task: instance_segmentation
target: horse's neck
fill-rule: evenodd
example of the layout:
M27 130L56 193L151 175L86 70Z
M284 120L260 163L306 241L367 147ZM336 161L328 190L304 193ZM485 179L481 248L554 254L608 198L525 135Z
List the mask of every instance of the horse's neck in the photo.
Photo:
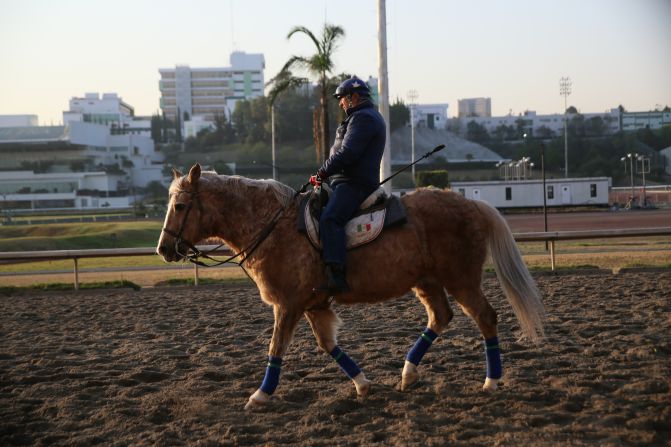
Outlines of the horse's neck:
M256 236L269 224L273 217L283 206L275 198L272 192L245 185L239 186L233 190L225 188L221 191L215 192L212 197L216 208L213 212L212 233L223 240L233 248L238 250L243 249L251 244Z

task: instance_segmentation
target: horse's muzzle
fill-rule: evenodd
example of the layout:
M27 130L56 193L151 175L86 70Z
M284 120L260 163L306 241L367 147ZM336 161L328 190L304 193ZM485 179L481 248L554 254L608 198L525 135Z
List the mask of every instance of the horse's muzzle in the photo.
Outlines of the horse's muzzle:
M177 251L173 245L162 244L157 247L156 253L162 257L165 262L176 262L182 260L183 256L179 253Z

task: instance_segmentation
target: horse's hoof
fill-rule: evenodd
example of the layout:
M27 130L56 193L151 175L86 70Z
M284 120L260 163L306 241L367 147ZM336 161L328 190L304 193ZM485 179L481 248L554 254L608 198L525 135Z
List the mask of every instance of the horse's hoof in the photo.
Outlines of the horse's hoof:
M246 411L250 411L256 409L264 407L270 400L271 396L264 392L258 389L249 399L244 408Z
M417 370L417 366L410 362L406 360L402 374L401 391L406 391L419 380L419 374Z
M353 380L356 388L357 396L361 398L365 398L370 390L371 385L371 381L365 378L365 375L361 371Z
M485 382L483 386L483 390L488 392L492 392L497 390L500 379L486 378Z

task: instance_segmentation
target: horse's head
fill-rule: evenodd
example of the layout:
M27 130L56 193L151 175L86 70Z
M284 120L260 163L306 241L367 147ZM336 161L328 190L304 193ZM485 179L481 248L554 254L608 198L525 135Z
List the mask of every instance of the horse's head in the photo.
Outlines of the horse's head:
M203 208L199 194L199 181L201 173L201 168L199 164L195 164L186 176L173 169L173 180L169 190L169 200L164 225L158 243L156 252L167 262L179 261L185 258L190 249L194 249L194 244L203 238L200 222L203 214Z

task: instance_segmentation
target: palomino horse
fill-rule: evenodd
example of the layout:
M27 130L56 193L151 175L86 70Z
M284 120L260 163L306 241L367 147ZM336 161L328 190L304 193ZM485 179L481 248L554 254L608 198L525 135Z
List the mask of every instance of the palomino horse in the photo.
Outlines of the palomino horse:
M481 292L481 280L488 247L501 284L525 335L535 342L543 336L543 307L536 287L520 255L508 226L497 210L483 202L469 200L453 192L435 189L422 189L406 195L401 199L407 211L407 223L386 230L373 242L348 252L348 282L352 291L334 297L335 303L344 304L380 302L403 295L412 289L429 314L427 327L407 356L401 379L401 389L405 390L419 379L417 365L438 334L445 330L453 315L448 302L446 291L476 323L484 338L487 370L484 390L495 390L502 373L497 331L497 315ZM315 292L315 288L325 282L324 267L319 253L296 227L300 199L293 189L276 181L251 179L205 172L196 163L185 177L175 170L164 227L156 250L167 262L184 260L193 244L206 238L218 238L246 257L244 265L258 286L262 300L273 307L275 323L269 349L269 361L262 386L248 399L246 409L268 402L278 383L281 363L300 317L305 316L314 332L318 346L333 357L354 383L358 395L362 397L369 393L370 383L353 360L337 346L337 332L340 322L332 308L330 299ZM276 223L272 231L267 231L272 222Z

